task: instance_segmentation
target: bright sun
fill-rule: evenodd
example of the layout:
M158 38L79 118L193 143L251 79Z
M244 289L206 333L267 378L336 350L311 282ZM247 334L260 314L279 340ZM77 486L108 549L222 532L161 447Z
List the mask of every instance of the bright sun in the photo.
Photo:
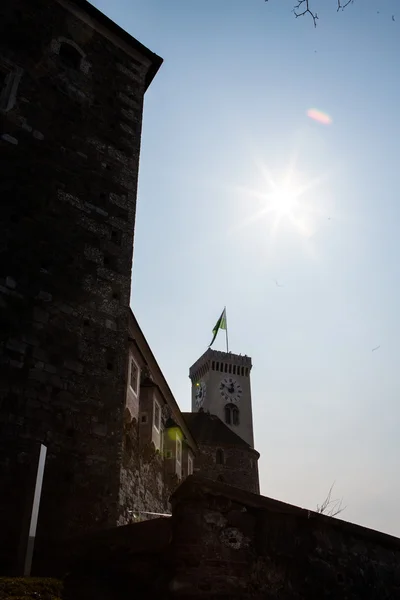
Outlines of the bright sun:
M242 219L238 228L241 229L256 221L265 223L269 232L269 239L272 241L279 230L283 233L296 232L307 239L313 236L316 231L318 221L325 213L321 199L321 193L315 195L315 188L319 187L326 176L319 177L313 180L306 179L295 167L294 160L290 165L279 174L272 175L262 164L258 163L259 170L262 176L259 189L253 189L238 187L234 188L241 193L246 200L246 208L247 216ZM247 202L253 198L257 203L252 210Z
M269 196L268 201L270 211L274 213L279 217L293 217L298 203L298 195L295 189L294 189L289 186L284 186L281 188L277 187Z

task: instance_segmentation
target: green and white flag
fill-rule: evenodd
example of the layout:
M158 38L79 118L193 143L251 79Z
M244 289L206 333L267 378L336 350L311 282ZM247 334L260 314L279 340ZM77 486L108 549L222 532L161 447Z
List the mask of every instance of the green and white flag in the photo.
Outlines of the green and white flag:
M212 331L213 335L213 338L209 346L210 347L211 347L215 340L219 330L227 330L226 308L225 307L221 315Z

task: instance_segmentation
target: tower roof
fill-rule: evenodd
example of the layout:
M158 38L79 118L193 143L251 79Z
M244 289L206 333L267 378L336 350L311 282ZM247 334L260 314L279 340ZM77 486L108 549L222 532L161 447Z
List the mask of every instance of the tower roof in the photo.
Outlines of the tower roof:
M181 413L183 416L193 436L198 444L213 445L227 445L238 446L256 452L250 445L223 423L219 417L204 411L200 411L196 413L188 412Z

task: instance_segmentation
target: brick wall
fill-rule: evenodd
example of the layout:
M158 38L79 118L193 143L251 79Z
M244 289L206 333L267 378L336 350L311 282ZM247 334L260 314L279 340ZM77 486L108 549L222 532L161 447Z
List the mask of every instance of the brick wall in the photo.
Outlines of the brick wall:
M38 532L61 536L116 523L123 437L127 358L127 335L139 152L145 78L151 61L134 49L130 54L52 0L4 0L1 4L0 70L17 69L22 73L13 106L1 114L0 151L0 193L2 208L0 239L0 434L2 441L35 440L49 446ZM72 67L61 50L64 37L78 46L83 57ZM3 446L3 465L14 463ZM2 516L7 501L2 495Z

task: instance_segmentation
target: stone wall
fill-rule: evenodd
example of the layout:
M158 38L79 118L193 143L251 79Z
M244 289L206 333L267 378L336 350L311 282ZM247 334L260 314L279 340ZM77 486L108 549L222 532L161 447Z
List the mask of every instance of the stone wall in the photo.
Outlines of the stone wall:
M217 416L201 409L197 412L182 413L192 434L197 442L199 449L195 459L194 473L212 480L220 481L253 493L259 493L259 482L258 465L259 453L240 437L236 434Z
M228 484L255 493L259 493L258 461L259 455L256 451L250 448L242 447L237 447L224 444L207 445L203 444L199 444L199 452L195 459L195 465L194 472L206 478Z
M16 81L8 103L3 102L0 138L0 195L2 203L0 285L0 439L11 442L2 446L3 477L5 482L15 461L11 449L13 443L22 440L42 442L48 447L38 534L63 536L86 530L116 524L123 438L127 359L127 338L136 195L143 100L149 69L154 67L148 50L143 55L136 40L115 43L119 32L108 33L107 20L91 6L91 27L76 14L90 4L76 0L74 15L55 0L3 0L0 6L2 33L0 40L0 87ZM7 496L2 495L0 515L7 516Z
M124 525L130 523L149 519L156 516L145 513L170 513L171 509L169 501L171 495L179 483L178 478L170 477L166 472L166 466L163 454L155 448L152 442L140 444L140 432L135 418L131 423L126 424L123 451L123 457L121 473L121 482L119 500L119 508L118 525Z
M170 587L176 591L175 596L189 598L264 598L280 600L307 600L311 598L321 598L333 600L387 600L400 597L400 539L270 499L204 481L187 480L173 497L173 543L177 568Z
M66 585L67 598L82 600L94 593L103 600L129 600L134 585L136 599L153 597L194 599L309 600L315 598L327 600L393 600L400 597L400 540L391 536L227 486L191 476L178 488L172 499L173 515L171 519L162 519L102 532L63 550L63 569L70 572Z

